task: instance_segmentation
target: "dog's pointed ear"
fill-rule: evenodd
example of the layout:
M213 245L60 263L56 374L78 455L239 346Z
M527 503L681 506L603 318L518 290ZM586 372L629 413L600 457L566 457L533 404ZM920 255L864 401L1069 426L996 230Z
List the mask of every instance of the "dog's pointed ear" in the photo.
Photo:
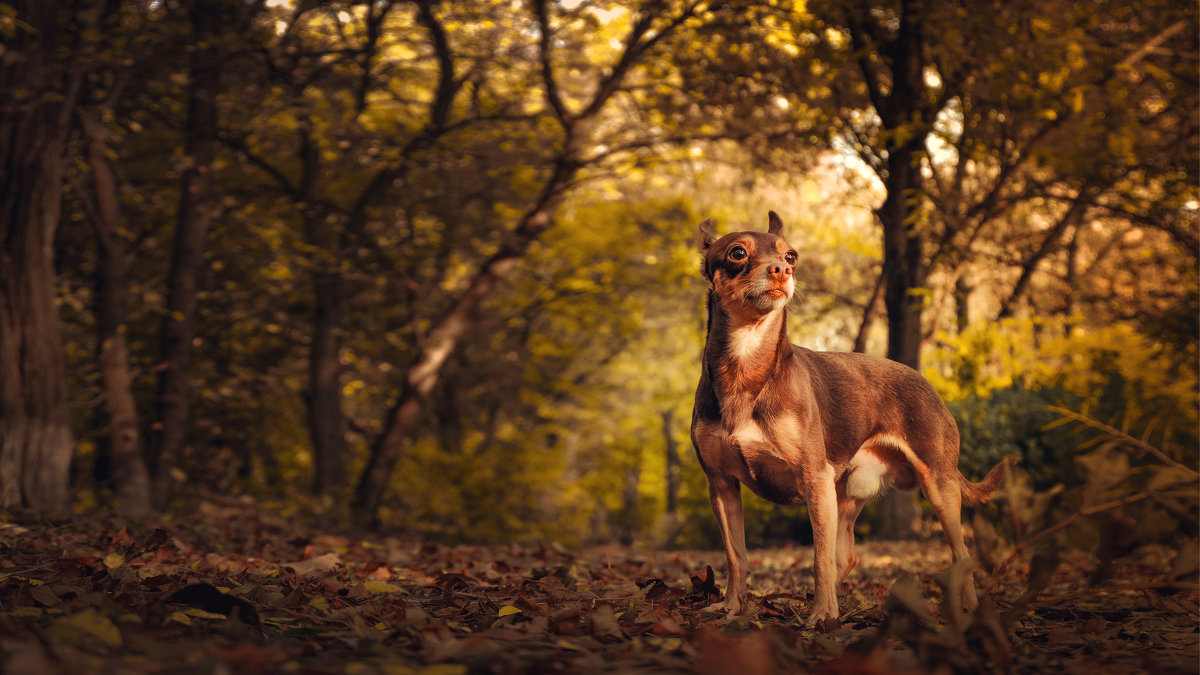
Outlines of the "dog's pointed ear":
M711 218L707 218L699 224L700 238L700 249L703 254L717 239L713 230L713 223Z
M784 232L784 226L782 221L778 214L772 210L773 211L769 211L769 226L768 233L781 237L785 237Z

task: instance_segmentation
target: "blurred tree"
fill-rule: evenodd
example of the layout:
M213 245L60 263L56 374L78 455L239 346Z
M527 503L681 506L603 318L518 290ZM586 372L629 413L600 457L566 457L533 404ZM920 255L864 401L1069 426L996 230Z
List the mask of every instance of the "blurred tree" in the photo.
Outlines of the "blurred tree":
M109 104L79 106L76 112L92 183L91 198L81 189L80 199L88 201L88 213L96 239L98 255L96 281L97 348L103 388L102 396L108 417L109 469L121 509L134 516L145 515L151 508L150 479L142 449L127 336L128 296L129 288L127 255L120 231L122 227L117 180L109 156L109 136L104 117L110 110Z
M61 209L65 149L73 110L83 81L76 50L85 40L86 29L95 30L104 9L103 2L37 1L2 6L3 57L0 61L0 97L6 101L0 123L0 313L0 506L41 511L64 511L69 505L68 476L74 443L69 414L61 330L55 302L56 286L52 247Z
M568 13L561 22L555 21L546 1L534 2L534 29L546 121L555 127L539 172L537 196L524 208L512 213L512 222L498 249L468 273L469 281L444 312L420 335L418 355L404 373L404 386L386 418L383 432L374 445L356 491L355 510L365 519L374 520L393 471L450 354L471 327L475 311L538 238L553 225L553 214L582 169L596 162L592 149L601 143L594 135L612 98L627 87L631 73L645 61L661 41L695 16L700 3L688 2L678 6L650 2L633 12L621 7L605 10L590 6L582 13ZM610 62L602 66L593 62L575 64L565 75L556 63L564 51L568 62L588 53L598 11L612 11L608 28L628 24L624 37L612 39L619 46ZM555 47L582 40L573 50ZM581 79L589 71L595 79ZM627 21L612 20L625 14Z
M218 119L218 102L224 40L219 36L228 29L238 9L232 0L192 0L186 6L189 19L187 81L188 102L184 138L185 153L171 263L167 287L166 311L162 319L160 372L158 386L156 432L151 445L152 499L159 508L165 504L175 471L187 443L192 391L190 371L197 316L197 292L206 236L216 208L212 187Z

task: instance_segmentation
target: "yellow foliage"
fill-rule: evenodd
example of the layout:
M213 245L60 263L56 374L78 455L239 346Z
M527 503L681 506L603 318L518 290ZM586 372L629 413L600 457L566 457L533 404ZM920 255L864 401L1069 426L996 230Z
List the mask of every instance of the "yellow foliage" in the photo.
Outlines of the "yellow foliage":
M1029 391L1053 387L1080 398L1085 406L1094 408L1109 381L1120 381L1129 416L1151 418L1162 415L1177 418L1172 422L1195 427L1200 416L1197 404L1197 374L1194 368L1180 368L1180 354L1153 339L1137 332L1131 324L1117 323L1097 328L1072 327L1069 321L1047 318L1027 318L975 324L956 337L942 336L939 348L927 357L925 375L947 402L973 397L988 398L991 392L1018 384ZM1169 409L1163 409L1163 401L1170 402Z

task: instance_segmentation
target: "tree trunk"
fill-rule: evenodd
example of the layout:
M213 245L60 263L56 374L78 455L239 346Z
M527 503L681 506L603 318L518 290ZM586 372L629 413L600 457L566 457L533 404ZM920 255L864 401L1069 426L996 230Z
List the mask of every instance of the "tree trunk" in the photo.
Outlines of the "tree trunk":
M206 0L196 0L190 12L193 35L189 69L189 98L185 140L187 163L182 179L173 254L168 283L167 313L163 320L161 371L158 388L159 428L153 455L153 502L160 507L165 504L171 484L171 476L187 443L191 396L190 367L196 323L196 298L206 236L214 211L211 193L211 175L217 129L218 53L213 44L221 27L219 4Z
M664 438L666 471L665 518L666 525L665 538L665 544L669 547L675 546L679 532L678 496L681 478L681 464L677 441L674 428L674 409L668 408L662 412L662 429Z
M6 44L7 51L23 58L4 61L0 68L0 97L6 102L0 115L0 356L0 506L44 512L62 512L69 508L69 473L74 443L68 403L66 367L56 303L56 283L53 259L53 242L60 215L65 145L69 117L79 85L78 74L68 83L60 64L52 63L59 34L54 22L60 7L52 0L16 2L17 17L32 29L16 28L17 36Z
M972 287L963 274L960 275L955 282L954 295L956 318L956 327L959 334L963 333L969 326L971 322L970 306L969 305Z
M103 390L102 397L108 417L109 461L110 475L121 509L129 515L144 516L150 511L150 481L141 448L136 404L132 389L132 377L126 333L127 307L127 261L123 243L118 234L120 216L116 182L108 157L107 130L97 109L81 108L78 113L92 180L95 204L91 217L99 255L96 282L96 303L98 351Z
M324 210L318 207L317 184L320 172L320 156L307 121L300 121L300 144L301 176L299 186L306 242L312 247L313 287L313 331L309 357L309 379L308 416L310 436L313 444L314 466L313 492L317 496L340 492L346 485L345 421L342 396L340 355L344 340L343 325L347 312L346 283L340 269L343 243Z
M315 302L314 333L310 356L310 385L309 412L310 430L314 446L315 481L314 490L315 495L336 494L346 486L345 422L342 403L340 351L342 347L342 326L346 313L345 282L341 274L337 271L314 274L314 298Z
M862 316L852 351L859 353L866 353L870 329L874 322L883 287L883 277L881 272L877 277L869 299L863 310Z
M507 276L528 247L551 223L551 216L578 167L574 162L560 161L541 196L525 215L508 243L483 264L468 287L446 314L434 324L423 341L416 360L405 372L405 383L399 398L387 415L383 432L372 448L371 455L359 481L353 506L357 520L370 526L378 525L378 511L395 466L403 454L406 443L422 414L429 395L439 380L442 368L464 334L471 326L476 309L502 279Z
M924 236L916 207L923 193L919 162L925 151L924 142L933 121L933 113L926 102L920 24L913 2L901 0L898 32L894 40L882 48L890 70L891 90L886 95L877 91L877 98L886 102L879 111L885 138L899 139L889 144L884 182L887 197L875 213L883 229L883 269L884 299L888 320L888 358L919 370L920 350L922 339L921 321L925 300L921 292L925 285L927 272L924 256ZM918 513L913 497L907 493L892 490L880 501L878 534L883 538L900 538L911 536Z
M629 547L633 545L640 530L640 501L639 486L641 474L640 463L635 455L632 465L626 471L624 484L622 490L622 506L619 516L618 539L622 546Z

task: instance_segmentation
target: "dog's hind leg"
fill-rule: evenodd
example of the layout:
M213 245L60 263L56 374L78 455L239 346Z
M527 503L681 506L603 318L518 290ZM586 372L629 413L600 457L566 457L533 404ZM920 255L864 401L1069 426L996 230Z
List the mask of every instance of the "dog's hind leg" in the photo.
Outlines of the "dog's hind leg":
M962 494L957 470L950 476L935 476L929 471L920 472L921 488L926 497L930 502L941 525L952 555L952 561L957 562L970 557L965 544L961 523ZM979 606L972 575L968 572L964 577L962 592L962 603L965 610L972 611Z
M854 524L867 500L863 498L847 497L839 494L838 507L838 531L836 545L836 561L839 581L843 580L858 562L859 558L854 553Z

